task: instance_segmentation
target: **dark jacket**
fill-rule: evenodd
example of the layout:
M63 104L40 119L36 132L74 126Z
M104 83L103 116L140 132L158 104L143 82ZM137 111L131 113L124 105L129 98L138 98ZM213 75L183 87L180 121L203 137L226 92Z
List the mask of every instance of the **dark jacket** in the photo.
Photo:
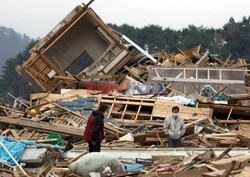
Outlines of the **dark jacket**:
M94 110L88 119L86 127L84 132L84 136L83 137L86 142L90 142L92 141L97 142L95 141L101 142L104 138L104 120L103 122L104 117L103 113L99 110Z

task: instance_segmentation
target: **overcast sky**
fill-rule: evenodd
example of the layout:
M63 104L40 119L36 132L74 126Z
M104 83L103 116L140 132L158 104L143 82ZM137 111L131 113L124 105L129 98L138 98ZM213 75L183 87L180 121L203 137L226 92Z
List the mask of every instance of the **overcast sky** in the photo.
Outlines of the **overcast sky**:
M91 6L102 19L107 23L115 23L119 25L125 23L138 27L142 27L151 24L156 24L165 27L169 27L173 29L180 29L186 27L190 24L201 26L218 28L222 27L232 16L237 21L241 20L243 16L250 16L250 0L95 0ZM78 4L87 3L89 0L0 0L0 26L10 27L20 33L24 33L33 38L43 37Z

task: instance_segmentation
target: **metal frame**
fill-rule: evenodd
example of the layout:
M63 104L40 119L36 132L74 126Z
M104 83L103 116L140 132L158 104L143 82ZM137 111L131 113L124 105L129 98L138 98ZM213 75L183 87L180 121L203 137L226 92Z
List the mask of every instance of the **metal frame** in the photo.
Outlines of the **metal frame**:
M184 68L186 67L179 68L175 68L171 67L173 68L152 68L155 72L157 76L156 77L152 77L152 81L169 82L180 82L199 83L206 83L225 84L243 84L246 82L243 80L232 80L224 79L222 78L223 74L223 72L228 71L238 71L249 72L250 70L242 69L234 69L216 68ZM162 70L173 71L180 70L182 74L182 78L175 76L177 77L166 77L160 76L159 72L157 71ZM206 71L207 73L207 79L199 79L198 73L200 72L198 71ZM219 73L219 78L217 79L211 79L210 74L212 73L209 71L218 71ZM195 77L193 78L188 78L186 77L187 73L187 71L191 71L195 72Z

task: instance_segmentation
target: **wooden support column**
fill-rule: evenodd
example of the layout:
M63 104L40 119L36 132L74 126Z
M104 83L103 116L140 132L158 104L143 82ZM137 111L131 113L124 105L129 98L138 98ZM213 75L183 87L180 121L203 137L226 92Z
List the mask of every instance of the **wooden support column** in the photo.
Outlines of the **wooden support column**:
M232 113L233 109L233 107L231 107L227 118L228 121Z
M136 120L137 120L142 106L142 104L141 104L138 109L135 119ZM143 103L143 100L141 100L141 103Z

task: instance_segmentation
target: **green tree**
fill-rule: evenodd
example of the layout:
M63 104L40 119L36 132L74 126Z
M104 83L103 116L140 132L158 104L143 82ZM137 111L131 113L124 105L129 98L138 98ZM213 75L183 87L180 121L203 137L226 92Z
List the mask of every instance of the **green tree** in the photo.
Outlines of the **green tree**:
M229 22L223 27L224 36L226 44L225 44L223 52L224 55L228 55L229 53L233 53L233 57L236 58L241 57L239 58L244 58L248 59L249 62L250 60L250 17L246 18L247 17L243 17L243 20L239 22L235 22L233 18L230 18Z
M10 103L10 102L14 100L10 98L7 94L8 91L17 97L20 96L25 97L29 97L30 93L34 92L33 91L31 87L25 82L23 80L18 74L15 69L16 66L22 64L23 61L27 60L30 56L29 50L34 46L36 42L34 41L30 43L26 49L26 50L18 54L15 58L11 58L7 60L3 67L3 72L0 78L0 86L1 84L0 91L0 95L1 99Z

